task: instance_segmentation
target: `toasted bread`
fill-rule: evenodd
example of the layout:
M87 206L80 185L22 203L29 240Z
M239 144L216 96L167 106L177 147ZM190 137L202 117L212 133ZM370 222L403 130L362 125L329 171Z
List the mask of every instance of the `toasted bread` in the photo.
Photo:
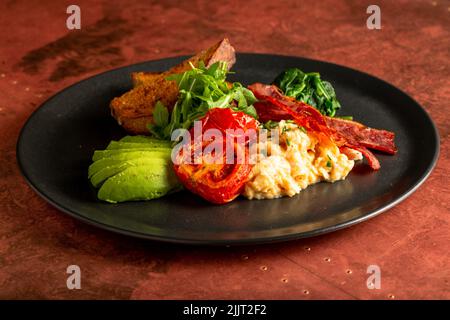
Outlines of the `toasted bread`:
M226 61L229 69L235 62L235 52L228 39L224 39L206 50L201 52L167 71L158 74L152 73L140 73L132 75L133 83L135 87L121 96L113 99L110 104L111 112L113 116L129 133L136 134L148 134L147 125L152 122L153 109L157 101L160 101L171 110L178 98L178 88L176 82L165 80L170 75L185 72L191 68L189 62L191 62L196 67L201 60L208 66L218 61Z
M136 87L142 85L151 84L157 77L161 75L161 72L132 72L131 76L133 87Z

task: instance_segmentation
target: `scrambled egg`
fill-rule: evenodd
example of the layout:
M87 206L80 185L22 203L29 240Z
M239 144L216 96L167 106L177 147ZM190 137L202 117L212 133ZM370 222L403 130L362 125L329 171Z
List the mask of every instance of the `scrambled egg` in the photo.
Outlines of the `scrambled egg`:
M278 144L272 136L265 141L259 141L257 159L244 190L243 195L249 199L271 199L286 196L293 196L310 185L322 181L332 182L345 179L354 166L354 161L348 159L346 155L341 153L336 145L322 145L315 136L307 133L304 129L299 127L294 123L281 120L275 129L278 133Z

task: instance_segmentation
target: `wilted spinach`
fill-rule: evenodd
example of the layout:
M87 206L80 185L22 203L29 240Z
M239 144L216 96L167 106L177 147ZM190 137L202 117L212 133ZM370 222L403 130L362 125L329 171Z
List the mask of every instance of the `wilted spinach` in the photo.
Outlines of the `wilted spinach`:
M306 103L318 109L322 114L333 117L341 106L336 97L335 90L329 82L321 80L320 75L318 72L306 73L297 68L291 68L286 70L276 77L273 83L281 89L285 95L289 96Z

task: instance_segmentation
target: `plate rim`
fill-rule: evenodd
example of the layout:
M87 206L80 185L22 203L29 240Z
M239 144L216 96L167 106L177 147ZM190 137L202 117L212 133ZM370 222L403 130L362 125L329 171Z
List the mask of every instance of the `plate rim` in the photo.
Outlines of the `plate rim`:
M333 225L314 230L299 233L295 233L276 236L235 239L194 239L166 236L161 236L143 233L109 225L83 216L76 212L59 204L41 191L30 178L22 161L21 156L24 140L23 142L24 133L36 114L52 100L59 95L84 82L86 82L96 77L103 76L109 73L113 73L121 69L133 67L166 60L175 60L190 57L190 55L180 55L157 59L144 61L122 66L101 72L82 79L56 92L40 104L28 117L24 123L19 133L16 144L16 159L21 175L32 189L36 193L47 202L59 210L76 219L93 226L123 235L142 239L159 241L170 243L193 245L221 246L259 244L275 243L294 240L316 236L329 233L346 228L370 219L388 210L397 205L413 194L428 178L436 166L440 153L440 137L438 129L428 111L411 96L401 89L386 81L378 77L362 71L344 65L306 57L266 53L236 52L236 56L262 56L283 59L301 59L315 63L323 64L345 69L364 76L376 79L391 88L397 91L407 98L414 102L421 112L425 115L425 119L431 126L435 144L434 153L432 159L420 177L410 187L394 200L375 210L369 211L364 215Z

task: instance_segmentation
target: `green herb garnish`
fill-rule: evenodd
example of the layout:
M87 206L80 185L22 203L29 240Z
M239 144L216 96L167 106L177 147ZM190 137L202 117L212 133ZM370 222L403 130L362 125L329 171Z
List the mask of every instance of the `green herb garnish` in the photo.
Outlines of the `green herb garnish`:
M257 100L252 92L237 82L231 84L226 82L226 75L228 74L226 62L219 61L206 68L202 61L197 68L191 64L192 69L183 73L169 76L166 80L173 80L177 82L179 89L179 97L173 109L169 119L167 108L160 103L155 106L153 115L154 123L148 126L151 133L158 138L170 140L171 134L174 130L180 128L189 129L194 121L202 117L209 110L213 108L231 108L236 111L241 111L254 117L257 118L257 114L253 104Z
M291 129L286 126L283 126L282 130L282 134L284 134L286 132L290 131Z
M263 124L263 127L268 130L270 130L276 128L279 124L279 122L274 121L271 120L267 121L267 122Z
M326 164L327 167L332 167L332 164L331 160L332 160L328 154L327 155L328 159L329 159Z

